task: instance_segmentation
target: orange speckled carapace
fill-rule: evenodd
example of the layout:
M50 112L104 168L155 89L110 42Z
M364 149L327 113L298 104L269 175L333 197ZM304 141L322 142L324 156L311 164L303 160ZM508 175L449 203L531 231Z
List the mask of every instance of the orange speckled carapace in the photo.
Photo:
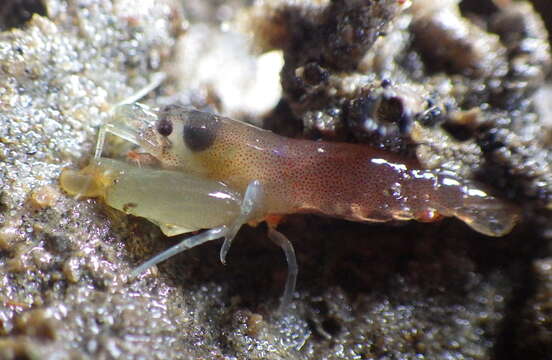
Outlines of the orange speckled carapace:
M274 229L282 215L296 213L313 213L356 221L379 222L394 220L415 220L429 222L444 216L455 216L477 231L490 236L503 236L511 230L519 218L519 210L511 204L492 195L481 185L444 171L422 169L417 161L365 145L286 138L244 123L209 113L172 106L156 113L139 104L121 105L111 121L101 128L95 159L90 166L78 172L66 171L61 178L62 186L68 193L103 197L107 204L128 213L147 218L159 225L168 236L205 228L209 230L186 239L143 264L134 271L134 275L179 252L209 240L225 237L221 252L221 261L225 258L234 235L244 223L255 223L266 220L269 224L269 237L284 249L289 268L283 304L290 302L297 275L297 266L292 245L286 237ZM113 133L141 147L143 160L151 167L140 167L99 158L106 133Z

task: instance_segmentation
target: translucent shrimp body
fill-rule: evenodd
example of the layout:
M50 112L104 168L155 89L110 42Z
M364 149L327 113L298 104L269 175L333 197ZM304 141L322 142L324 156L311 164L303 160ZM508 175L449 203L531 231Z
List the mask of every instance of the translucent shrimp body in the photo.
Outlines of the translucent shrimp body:
M503 236L512 230L520 215L516 207L493 196L480 184L460 179L450 173L421 169L417 161L364 145L295 139L288 138L227 118L199 111L172 107L159 113L157 123L138 130L138 143L150 154L159 160L163 167L180 170L225 183L242 192L252 180L257 180L263 185L264 197L262 216L309 212L356 221L379 222L393 220L433 221L443 216L455 216L477 231L490 236Z

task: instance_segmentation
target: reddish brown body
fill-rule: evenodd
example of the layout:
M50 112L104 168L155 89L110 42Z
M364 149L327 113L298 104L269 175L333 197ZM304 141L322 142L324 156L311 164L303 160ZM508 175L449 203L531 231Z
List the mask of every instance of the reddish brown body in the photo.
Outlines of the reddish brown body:
M242 192L254 180L259 180L263 186L264 196L261 213L263 217L274 214L280 215L301 212L317 213L357 221L380 221L416 219L422 221L431 221L443 216L456 216L478 231L493 236L499 236L509 232L517 220L518 212L514 206L491 195L479 184L462 180L449 173L421 169L416 160L404 158L397 154L376 149L366 145L294 139L283 137L267 131L226 118L193 110L174 109L167 112L163 118L175 125L175 133L168 137L171 145L159 146L162 150L152 154L162 161L165 166L191 171L223 182Z
M263 132L262 147L259 141L246 141L225 137L228 141L220 141L209 150L221 154L228 154L227 147L233 147L232 157L224 159L225 167L216 166L217 162L212 157L206 166L211 170L209 177L218 178L239 189L244 189L251 180L258 179L263 184L266 195L266 211L271 214L286 214L298 212L311 212L358 221L386 221L394 219L426 218L427 214L435 213L435 208L428 207L429 193L436 193L433 189L437 178L428 172L420 172L415 161L405 161L398 156L362 145L291 139L278 136L271 133Z

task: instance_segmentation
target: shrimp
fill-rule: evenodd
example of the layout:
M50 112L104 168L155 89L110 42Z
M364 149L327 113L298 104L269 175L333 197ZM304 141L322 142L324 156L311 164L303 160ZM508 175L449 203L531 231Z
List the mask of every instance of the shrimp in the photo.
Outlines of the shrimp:
M255 224L267 220L270 238L284 249L289 269L282 304L289 303L296 283L297 267L293 247L286 237L275 229L281 216L296 213L313 213L360 222L385 222L393 220L413 220L429 222L445 217L456 217L476 231L489 236L502 236L510 232L521 216L517 207L492 195L482 184L462 179L449 172L423 169L417 161L365 145L286 138L251 125L213 114L174 106L156 112L139 104L120 105L114 117L101 129L96 150L96 165L105 163L105 159L99 161L106 133L111 133L138 145L146 156L156 158L159 169L127 169L122 176L141 181L140 176L167 172L175 182L168 186L168 180L154 179L144 187L152 191L166 187L167 195L145 199L137 195L138 200L152 207L160 206L163 211L154 216L141 211L134 214L148 218L162 227L171 218L174 208L185 205L169 203L188 201L179 191L191 191L201 198L208 195L199 183L218 184L235 195L230 216L212 215L218 219L212 222L206 220L195 225L199 228L224 229L208 237L210 241L216 236L225 238L219 256L224 263L235 234L244 223ZM188 244L176 250L171 248L143 264L135 270L136 274L178 252L203 242L202 234L183 240ZM176 190L170 194L181 179L198 181L197 190ZM110 187L120 187L125 191L125 201L133 201L136 191L124 190L136 186L120 181ZM213 208L223 204L218 200L202 208L202 212L217 211ZM104 196L108 205L121 205ZM83 174L83 170L68 176L74 178ZM105 164L106 169L121 165ZM187 230L188 223L179 226ZM198 205L202 201L191 201Z

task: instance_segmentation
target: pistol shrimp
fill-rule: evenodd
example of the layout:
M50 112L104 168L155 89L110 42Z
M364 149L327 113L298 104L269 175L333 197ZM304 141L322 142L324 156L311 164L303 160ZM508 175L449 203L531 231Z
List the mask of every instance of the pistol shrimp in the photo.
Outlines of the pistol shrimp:
M121 105L116 115L100 132L95 159L92 165L102 170L87 168L78 172L66 172L62 178L62 186L72 193L84 183L79 177L96 178L93 182L108 190L102 194L92 193L84 195L104 197L106 204L154 221L169 236L202 228L212 229L187 239L147 261L134 270L135 275L179 252L207 241L225 237L219 257L224 262L235 234L243 224L267 221L270 238L284 250L288 264L288 276L282 302L284 306L291 300L297 276L297 266L292 245L286 237L275 229L280 216L295 213L313 213L355 221L370 222L384 222L392 220L414 220L429 222L445 217L456 217L478 232L495 237L506 235L520 218L517 207L492 195L480 184L461 179L448 172L422 169L417 161L365 145L286 138L256 127L218 115L174 106L158 111L152 111L136 104ZM110 132L141 147L144 159L153 157L160 169L138 168L100 158L104 136ZM97 174L114 170L119 174L118 181L101 183ZM227 203L211 197L210 186L228 195ZM192 227L185 221L193 213L212 214L209 220L201 215ZM106 194L115 188L120 193L118 201ZM122 203L138 204L127 211ZM163 195L143 196L148 192L162 192ZM155 214L146 213L145 208L157 208ZM225 205L232 209L223 214Z

